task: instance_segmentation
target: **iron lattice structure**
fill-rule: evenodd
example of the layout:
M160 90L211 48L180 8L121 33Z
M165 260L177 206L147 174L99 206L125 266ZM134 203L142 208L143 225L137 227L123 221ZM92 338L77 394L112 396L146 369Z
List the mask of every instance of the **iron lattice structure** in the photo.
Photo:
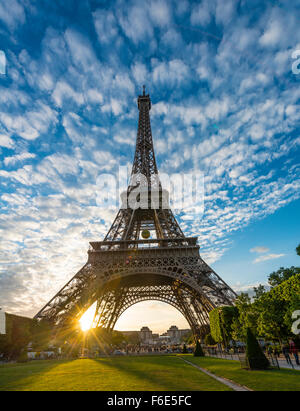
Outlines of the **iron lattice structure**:
M236 295L232 290L200 256L197 238L185 237L170 208L166 207L162 199L164 191L157 176L157 168L153 145L150 118L151 101L144 88L143 94L138 97L139 119L135 154L131 178L127 191L123 196L126 204L119 211L103 242L90 242L87 262L81 269L45 306L34 318L48 320L56 326L66 326L77 321L90 305L97 302L93 325L113 329L118 319L125 310L134 304L147 300L159 300L172 305L182 313L188 322L196 338L207 332L209 325L209 313L213 308L223 305L232 305ZM137 187L148 194L147 200L149 207L131 207L126 203ZM143 239L140 234L144 229L152 233L151 239ZM153 207L153 197L155 202Z

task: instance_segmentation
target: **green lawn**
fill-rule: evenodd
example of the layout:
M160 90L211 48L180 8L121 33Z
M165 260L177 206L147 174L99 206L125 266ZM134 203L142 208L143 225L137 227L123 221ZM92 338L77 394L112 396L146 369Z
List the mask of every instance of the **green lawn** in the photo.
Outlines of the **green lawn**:
M275 369L263 371L256 371L244 370L240 368L240 363L237 361L226 360L207 357L194 357L191 355L184 355L183 357L197 365L210 371L216 375L229 379L242 385L244 385L251 389L259 391L300 391L300 371L284 369L276 370Z
M7 390L113 390L193 390L218 391L229 390L229 388L184 362L175 356L144 356L142 357L120 357L93 359L81 359L70 361L38 361L22 364L0 366L0 391Z

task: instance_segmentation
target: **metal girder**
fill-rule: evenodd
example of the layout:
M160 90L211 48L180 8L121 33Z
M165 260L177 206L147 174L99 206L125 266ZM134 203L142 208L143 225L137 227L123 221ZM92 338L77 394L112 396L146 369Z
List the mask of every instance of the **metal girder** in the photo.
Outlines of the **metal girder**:
M69 323L76 322L90 305L97 301L97 306L94 319L94 325L112 329L122 313L132 305L141 301L154 299L168 303L176 308L185 316L195 336L199 336L206 332L209 325L208 313L215 307L223 305L232 305L236 296L232 290L200 256L196 238L186 238L170 208L164 208L160 202L155 208L121 208L104 240L100 242L91 242L87 262L77 274L55 295L35 317L40 320L46 319L57 326L64 326ZM140 180L132 177L140 173L145 176L148 187L153 181L160 197L162 190L161 185L157 177L157 167L154 152L149 113L151 106L150 96L144 92L138 99L139 119L136 146L131 179L127 191L128 196L137 185L145 184L145 180ZM153 238L148 240L140 239L140 232L148 228L153 234ZM151 202L151 194L149 190L149 205Z
M195 298L193 290L186 286L182 286L178 281L174 281L169 284L157 285L123 286L117 289L113 288L107 289L101 297L101 303L97 307L93 327L101 326L107 329L113 329L117 321L125 310L133 305L146 300L157 300L171 305L181 312L188 322L195 335L201 336L201 334L208 326L208 318L205 306L195 307L191 301Z

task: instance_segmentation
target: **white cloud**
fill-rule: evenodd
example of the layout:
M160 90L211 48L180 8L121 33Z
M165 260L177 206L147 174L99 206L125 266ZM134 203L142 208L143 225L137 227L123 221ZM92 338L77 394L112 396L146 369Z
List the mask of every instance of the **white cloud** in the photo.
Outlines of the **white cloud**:
M0 3L0 20L2 20L9 28L14 29L16 28L18 24L23 24L25 21L25 16L24 7L16 0L10 0L9 4L9 8L8 5L2 0Z
M122 135L115 135L113 138L114 141L120 144L125 144L133 146L135 145L135 138L134 140L133 136L127 135L128 136Z
M78 160L71 156L64 154L52 154L54 155L47 156L42 162L39 167L40 172L41 171L45 170L45 174L48 174L49 170L49 165L60 174L63 175L71 174L76 175L78 172Z
M259 257L258 257L252 262L254 263L258 263L274 259L277 259L282 257L286 254L266 254L268 255L263 255Z
M263 46L273 46L278 44L282 34L283 29L281 26L279 21L274 20L269 23L269 24L263 35L261 37L259 41Z
M208 0L204 0L200 3L202 4L194 5L193 6L191 16L191 24L194 25L200 25L204 26L209 24L211 20L212 14L212 4L213 3Z
M14 142L10 137L10 136L3 134L0 133L0 147L11 148L15 147L14 146Z
M267 9L265 13L261 18L261 23L264 28L264 32L259 39L259 44L265 48L276 48L293 47L295 44L295 33L297 33L298 21L297 14L298 13L286 8L280 8L275 6Z
M255 247L250 249L250 252L261 253L265 253L269 251L269 248L261 246L257 246Z
M4 163L6 166L10 165L14 165L15 163L29 159L35 158L37 156L33 153L25 152L23 153L9 157L7 157L4 159Z
M146 66L142 63L137 62L131 67L133 76L136 81L139 85L144 84L145 84L148 74L148 72Z
M79 67L80 70L89 71L93 65L96 61L96 58L92 48L87 38L82 35L78 32L71 29L67 29L65 33L65 38L74 64Z
M102 104L103 102L103 97L102 93L94 89L89 89L86 94L87 98L90 102L98 104Z
M261 139L263 136L264 138L264 130L262 124L253 124L249 132L250 135L254 141Z
M56 85L53 92L52 97L55 103L58 107L62 107L64 99L69 99L73 100L76 104L81 105L84 103L84 99L82 93L76 92L69 84L64 81L59 81Z
M149 4L149 12L152 19L154 25L166 26L170 21L171 17L171 14L169 6L167 1L161 0L152 0Z
M232 286L233 290L237 293L239 294L243 292L244 293L248 293L251 298L254 294L254 287L258 287L259 285L263 285L268 291L270 288L269 284L266 282L258 282L250 284L251 283L246 284L242 284L239 282L238 282Z
M151 21L148 16L147 8L138 1L128 6L122 10L120 8L118 11L118 16L119 22L126 36L130 39L136 44L140 42L146 42L148 38L153 38L153 26Z
M19 135L21 137L27 140L34 140L42 134L47 132L50 126L56 124L57 120L57 113L48 106L41 102L37 101L35 104L36 108L35 107L32 111L28 111L21 115L13 115L2 112L0 114L0 120L2 123L10 133Z
M99 42L102 44L109 44L112 40L112 39L116 37L118 33L117 23L114 15L111 11L107 11L102 9L97 9L93 14L94 22Z
M153 79L154 83L161 84L167 84L170 86L180 85L182 83L188 81L189 73L189 69L187 65L183 61L179 59L175 59L168 62L160 62L155 59L152 60L153 72Z
M216 10L215 14L217 23L221 23L225 25L232 23L232 20L235 15L236 8L237 4L235 0L228 0L225 2L222 0L218 0L216 6Z

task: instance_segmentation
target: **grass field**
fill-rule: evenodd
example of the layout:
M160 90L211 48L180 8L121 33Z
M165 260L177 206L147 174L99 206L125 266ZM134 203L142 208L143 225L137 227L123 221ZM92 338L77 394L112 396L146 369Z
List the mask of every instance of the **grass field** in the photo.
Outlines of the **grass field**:
M0 366L0 390L109 390L114 391L121 390L201 390L210 391L214 390L223 391L229 390L229 388L184 362L175 356L145 356L143 357L120 357L76 360L70 361L39 361L22 364Z
M276 370L275 369L263 371L251 371L241 369L239 361L234 361L222 359L218 359L209 357L194 357L190 355L183 355L187 360L199 366L208 370L216 375L229 379L241 385L247 386L249 388L256 391L300 391L300 371L284 369Z
M156 391L167 390L228 391L228 387L208 376L194 367L184 362L177 356L140 356L136 357L121 357L90 359L80 359L71 361L38 361L22 364L0 365L0 391L11 390L31 390L35 391L46 390L50 391L57 390L100 390L118 391L131 390L144 391L152 390ZM211 358L196 358L191 355L183 355L184 358L210 371L219 376L224 377L255 390L278 390L285 391L300 390L300 372L291 370L250 371L242 370L238 362Z

